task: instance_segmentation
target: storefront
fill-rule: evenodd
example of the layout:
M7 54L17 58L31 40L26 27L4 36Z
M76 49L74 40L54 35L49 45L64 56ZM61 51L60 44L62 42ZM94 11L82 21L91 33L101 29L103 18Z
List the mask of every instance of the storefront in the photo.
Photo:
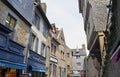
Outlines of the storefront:
M45 67L45 59L46 61L45 57L42 56L31 50L29 52L30 57L29 55L28 62L28 66L26 67L28 67L27 71L30 75L31 73L31 77L45 77L45 72L46 74L47 70Z
M60 77L66 77L66 68L62 67L60 67Z
M50 76L53 77L57 77L57 65L58 61L57 58L56 58L52 56L50 58Z
M21 74L22 76L22 71L25 70L26 70L26 65L22 62L24 61L24 57L23 53L24 47L17 43L9 39L8 34L9 32L10 34L11 30L0 23L0 77L20 77Z

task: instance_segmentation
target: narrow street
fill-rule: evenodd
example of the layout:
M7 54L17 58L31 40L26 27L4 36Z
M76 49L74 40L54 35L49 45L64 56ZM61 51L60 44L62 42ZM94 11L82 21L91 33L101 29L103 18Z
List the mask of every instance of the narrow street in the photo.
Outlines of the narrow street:
M120 60L119 62L120 56L120 21L119 23L120 17L120 0L0 0L0 77L120 77Z

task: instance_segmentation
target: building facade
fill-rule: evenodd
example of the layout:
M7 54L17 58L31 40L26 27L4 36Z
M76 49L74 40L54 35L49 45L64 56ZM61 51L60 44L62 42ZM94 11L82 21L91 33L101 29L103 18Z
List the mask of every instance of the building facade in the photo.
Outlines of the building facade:
M84 70L85 72L84 67L84 58L86 57L86 53L85 46L84 44L81 49L77 48L76 49L72 49L72 57L73 55L72 60L72 68L73 72L72 77L75 77L84 76Z
M46 5L45 3L41 3L41 1L39 0L38 1L34 1L33 12L32 23L31 32L31 36L29 49L28 60L27 65L28 63L28 69L31 68L33 69L27 71L31 73L33 77L45 77L45 73L47 72L46 66L46 62L47 54L50 50L50 48L49 44L47 40L50 40L48 39L49 37L49 32L51 28L52 30L52 28L49 21L46 16Z
M13 4L14 2L6 0L0 0L0 40L1 38L0 45L0 52L1 50L0 55L1 53L0 58L0 77L6 77L10 76L8 77L14 76L19 77L23 75L22 71L26 71L27 66L24 59L25 59L26 54L24 53L26 53L26 49L29 42L30 34L30 29L31 25L27 19L25 17L26 15L23 16L21 12L18 11L20 10L15 8L19 7L22 7L18 5L17 7L14 6ZM16 3L19 3L17 0Z
M1 39L1 53L4 54L0 56L1 58L1 63L0 61L1 66L0 71L0 75L3 77L14 76L19 77L22 75L28 75L34 77L45 77L45 73L47 72L46 65L46 52L50 50L49 45L47 42L49 34L49 30L52 29L52 28L47 18L45 13L46 11L46 6L45 4L41 4L41 1L39 0L33 0L25 1L19 0L15 1L11 0L0 0L0 23L1 29L0 27ZM3 56L6 54L7 54L7 56ZM4 46L8 45L7 46L7 47Z
M48 71L48 77L57 77L58 75L58 71L57 73L58 67L58 57L57 57L59 53L58 50L59 44L60 44L57 40L57 36L56 38L57 35L56 28L55 24L51 24L52 26L51 34L49 35L51 35L50 42L50 51L48 55L49 56L48 61L48 65L47 66L49 70L48 69L49 73Z
M92 0L79 0L79 4L80 12L82 13L84 20L84 29L86 33L87 39L87 45L88 49L90 52L90 56L95 57L97 58L96 65L98 66L94 69L97 69L98 75L98 77L101 77L102 75L102 70L103 70L102 68L104 67L104 63L106 54L105 39L106 24L107 22L107 7L105 7L109 4L109 0L94 0L96 1ZM100 67L99 69L97 68ZM96 58L92 58L94 59ZM88 69L90 69L89 67ZM97 64L98 63L100 64Z
M67 71L66 60L66 56L65 58L66 54L66 49L65 45L66 47L64 33L62 28L60 29L56 28L58 29L56 29L57 33L57 39L60 44L58 50L58 57L57 55L58 61L58 68L57 73L58 71L58 77L67 77Z
M72 77L72 72L73 74L72 67L72 54L71 50L67 45L66 48L66 59L67 71L67 77Z
M64 32L63 34L63 29L61 29L59 30L54 23L52 24L50 25L52 25L52 29L50 33L50 37L49 41L50 45L50 52L46 53L48 54L47 57L46 66L48 69L47 76L50 77L71 77L72 69L71 71L72 64L72 60L71 51L70 53L71 49L65 44Z
M107 35L107 42L108 40L107 45L107 49L108 47L107 54L108 54L107 59L105 63L106 63L106 64L105 68L104 66L103 77L119 77L120 75L119 67L120 63L120 59L119 61L120 57L120 38L119 34L120 32L120 28L119 23L120 25L119 21L120 17L119 15L120 11L119 12L120 7L119 3L120 1L118 0L110 0L109 2L108 9L109 7L108 17L109 19L107 20L108 22L107 21L109 33Z

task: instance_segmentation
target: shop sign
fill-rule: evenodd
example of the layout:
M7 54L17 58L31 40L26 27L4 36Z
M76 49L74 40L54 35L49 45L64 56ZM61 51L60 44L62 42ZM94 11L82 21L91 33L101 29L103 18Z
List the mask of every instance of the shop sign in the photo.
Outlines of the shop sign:
M56 63L59 61L55 58L51 57L50 57L50 60Z
M36 61L40 62L45 63L45 61L41 60L42 59L34 56L32 56L32 60L33 59Z
M4 35L0 34L0 46L5 47L7 39L6 38Z

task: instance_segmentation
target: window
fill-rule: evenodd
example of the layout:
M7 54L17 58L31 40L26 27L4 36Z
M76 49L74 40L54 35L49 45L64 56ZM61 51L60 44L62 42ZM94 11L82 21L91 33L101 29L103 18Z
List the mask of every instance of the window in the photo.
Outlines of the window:
M76 59L79 59L80 57L80 55L78 55L77 54Z
M54 44L54 53L56 53L56 46Z
M50 69L50 74L52 74L52 65L51 63L49 67Z
M5 25L11 29L11 30L15 30L14 29L16 23L16 19L12 16L11 16L9 13L6 19L5 24Z
M63 60L64 58L64 51L63 53Z
M47 25L45 24L44 23L43 32L44 37L47 37Z
M72 57L73 55L73 50L72 52Z
M51 52L54 52L55 55L57 48L57 46L52 43L51 46Z
M39 39L37 37L36 42L35 51L38 52L38 47Z
M68 52L67 55L68 59L70 56L70 54Z
M87 33L89 34L90 28L90 22L89 21L87 27L88 25L88 29Z
M61 59L64 60L64 53L61 49Z
M53 52L54 46L52 42L51 47L51 52Z
M34 23L37 28L38 28L39 31L40 29L40 18L36 12L35 14L35 18Z
M45 44L43 43L41 43L41 55L45 57Z
M54 64L53 65L53 77L56 77L57 66Z
M60 67L60 77L66 77L66 68Z
M61 50L61 59L63 59L63 53L62 55L63 52Z
M31 39L32 39L31 44L31 48L33 51L35 39L35 35L33 34L32 33Z
M79 52L76 52L76 54L79 54Z
M70 69L70 65L67 65L67 69L69 70Z
M81 63L79 62L75 63L78 65L76 66L81 66Z

